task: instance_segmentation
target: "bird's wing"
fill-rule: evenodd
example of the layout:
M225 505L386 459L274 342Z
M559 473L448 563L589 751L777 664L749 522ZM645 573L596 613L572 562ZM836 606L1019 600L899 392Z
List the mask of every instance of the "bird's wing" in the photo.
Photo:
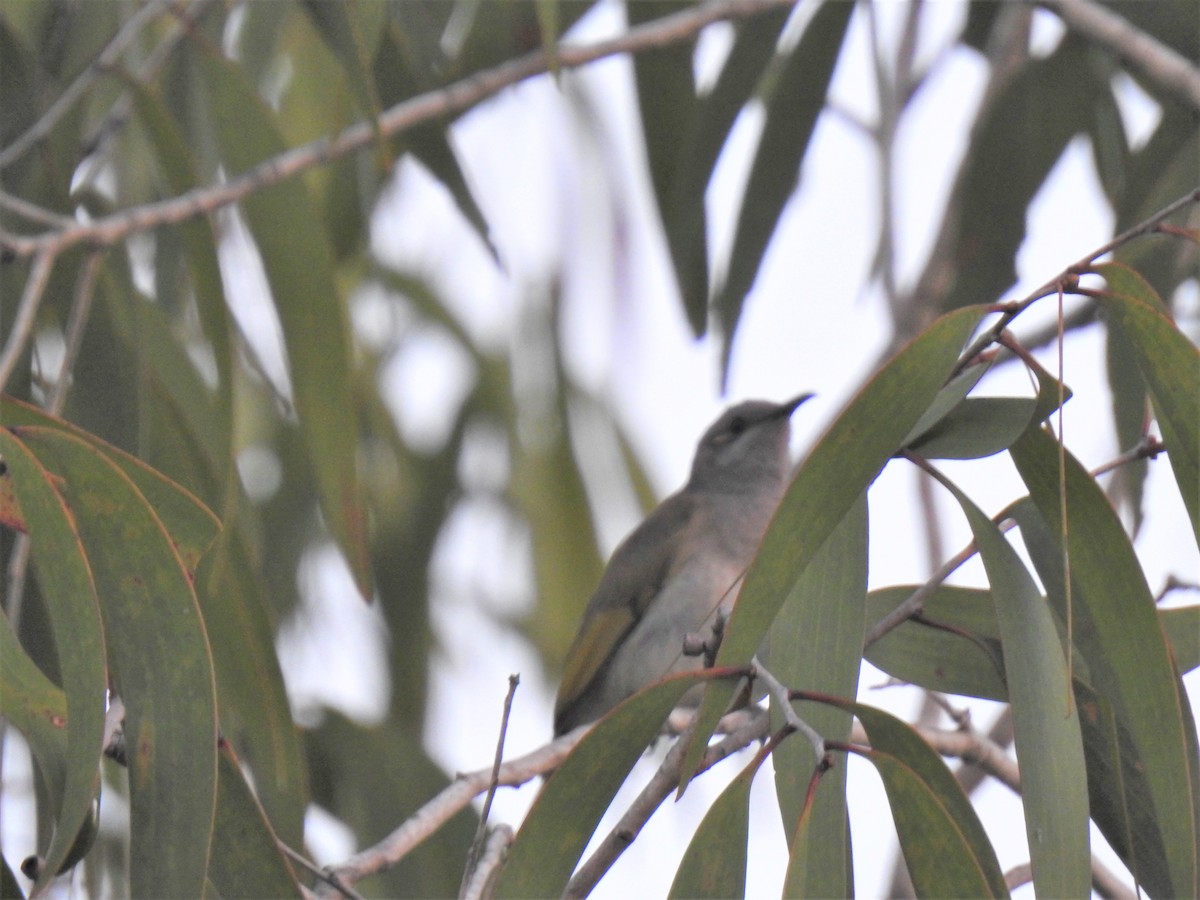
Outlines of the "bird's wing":
M685 538L696 511L695 502L687 495L675 494L659 505L617 549L607 566L596 591L586 608L580 629L568 653L566 667L556 700L555 715L557 719L586 692L624 638L640 619L680 559L677 547Z

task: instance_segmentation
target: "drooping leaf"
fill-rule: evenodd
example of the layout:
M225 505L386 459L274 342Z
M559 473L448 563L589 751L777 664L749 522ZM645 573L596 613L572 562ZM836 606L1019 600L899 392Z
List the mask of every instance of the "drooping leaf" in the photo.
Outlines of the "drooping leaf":
M40 890L55 876L71 848L75 836L91 814L99 787L99 765L104 732L107 679L104 637L96 589L89 569L87 555L73 521L73 513L56 488L55 479L21 441L7 429L0 429L0 458L7 464L27 527L40 591L52 623L66 709L65 722L51 717L50 724L67 729L62 771L43 770L54 803L55 837L43 854L46 862L36 887ZM24 659L24 651L7 648Z
M826 94L855 6L848 3L825 3L817 10L779 71L777 81L766 100L766 118L743 196L725 280L716 291L715 311L722 328L725 343L724 368L728 366L729 353L745 299L755 281L762 260L784 208L791 195L818 118L825 105Z
M992 521L950 481L942 481L963 508L989 579L1001 635L1018 758L1021 764L1026 829L1036 889L1050 896L1086 896L1090 889L1090 857L1088 827L1088 796L1080 725L1071 698L1066 662L1052 615L1027 569Z
M302 892L290 863L278 847L271 825L241 769L237 758L228 744L223 741L220 748L218 775L218 794L208 877L223 900L301 896Z
M1105 278L1108 288L1095 294L1103 305L1108 321L1120 329L1130 344L1147 387L1175 478L1195 535L1200 543L1200 441L1195 440L1200 431L1200 350L1182 334L1153 290L1136 272L1120 264L1108 263L1094 267L1094 271Z
M856 697L863 645L867 575L867 505L865 495L851 509L792 588L767 636L764 656L767 669L784 684L844 697ZM853 896L851 847L849 841L849 817L845 789L846 767L825 774L811 810L806 844L791 846L784 892L787 896ZM806 800L810 780L818 762L808 741L791 738L778 746L773 755L776 788L785 834L795 835ZM807 708L802 718L826 740L847 740L851 729L851 715L832 707ZM772 699L772 717L777 726L783 724Z
M293 179L257 192L245 200L242 207L261 256L286 344L295 405L315 475L322 512L364 598L371 595L367 517L358 474L357 451L358 430L351 388L351 346L347 312L333 279L331 254L312 202L303 184ZM204 57L204 70L222 155L232 173L239 173L285 149L272 115L237 68L224 59L211 54Z
M1092 680L1113 704L1121 723L1128 729L1140 766L1146 773L1167 852L1169 872L1140 875L1146 884L1168 876L1171 894L1196 892L1200 851L1197 773L1200 763L1189 704L1179 702L1178 681L1145 577L1122 525L1095 481L1070 453L1064 453L1065 471L1059 472L1059 449L1053 437L1033 429L1012 448L1012 456L1044 524L1023 516L1021 529L1036 563L1040 548L1049 549L1049 560L1038 569L1064 620L1071 614L1074 624L1074 642L1086 660ZM1067 518L1066 541L1073 589L1071 609L1066 608L1062 572L1060 490L1066 491Z
M126 704L125 731L130 771L131 887L136 895L197 896L202 891L208 859L216 791L217 716L214 677L206 635L188 573L160 519L133 482L106 456L81 439L58 430L27 425L14 432L47 469L61 480L60 493L72 514L99 594L114 687Z

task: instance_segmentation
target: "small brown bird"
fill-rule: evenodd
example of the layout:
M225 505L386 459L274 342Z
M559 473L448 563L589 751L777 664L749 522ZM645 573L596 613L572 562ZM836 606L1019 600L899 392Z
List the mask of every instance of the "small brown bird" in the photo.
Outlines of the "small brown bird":
M569 652L555 707L555 735L596 719L641 688L673 672L701 667L701 659L683 654L684 637L710 629L719 606L728 614L737 596L736 584L748 567L788 483L791 467L788 451L791 413L813 395L803 394L782 404L751 400L730 408L709 428L699 442L687 484L665 500L619 545L605 570Z

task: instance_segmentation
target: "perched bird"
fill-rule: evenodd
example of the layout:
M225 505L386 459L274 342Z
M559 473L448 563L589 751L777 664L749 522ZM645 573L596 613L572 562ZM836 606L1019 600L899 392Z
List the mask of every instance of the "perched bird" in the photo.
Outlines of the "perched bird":
M710 426L699 442L687 484L652 511L615 551L585 612L579 631L569 651L555 706L556 736L598 718L638 690L672 672L701 667L701 659L683 654L685 636L711 629L718 606L728 613L736 599L737 583L749 565L789 481L791 466L788 451L791 413L813 395L804 394L781 404L751 400L730 408Z

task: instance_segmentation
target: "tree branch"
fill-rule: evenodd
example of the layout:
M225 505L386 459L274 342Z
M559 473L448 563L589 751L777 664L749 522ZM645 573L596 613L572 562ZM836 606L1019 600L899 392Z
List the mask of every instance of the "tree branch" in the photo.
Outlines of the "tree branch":
M793 5L796 0L712 0L705 4L633 28L618 37L582 46L560 45L551 54L539 50L472 75L446 86L411 98L381 113L376 122L363 121L350 126L332 138L322 138L265 160L220 184L204 186L165 200L134 207L88 222L78 222L35 236L0 234L0 248L18 258L52 251L56 253L75 244L110 245L134 233L204 215L311 168L334 161L377 140L379 136L392 136L435 119L452 117L511 86L548 71L552 63L563 69L577 68L617 54L640 52L687 39L714 22L751 16L770 8Z
M1038 0L1039 5L1049 9L1061 19L1067 27L1109 50L1123 62L1175 95L1196 110L1200 110L1200 70L1186 58L1151 35L1135 27L1128 21L1111 10L1089 0Z

